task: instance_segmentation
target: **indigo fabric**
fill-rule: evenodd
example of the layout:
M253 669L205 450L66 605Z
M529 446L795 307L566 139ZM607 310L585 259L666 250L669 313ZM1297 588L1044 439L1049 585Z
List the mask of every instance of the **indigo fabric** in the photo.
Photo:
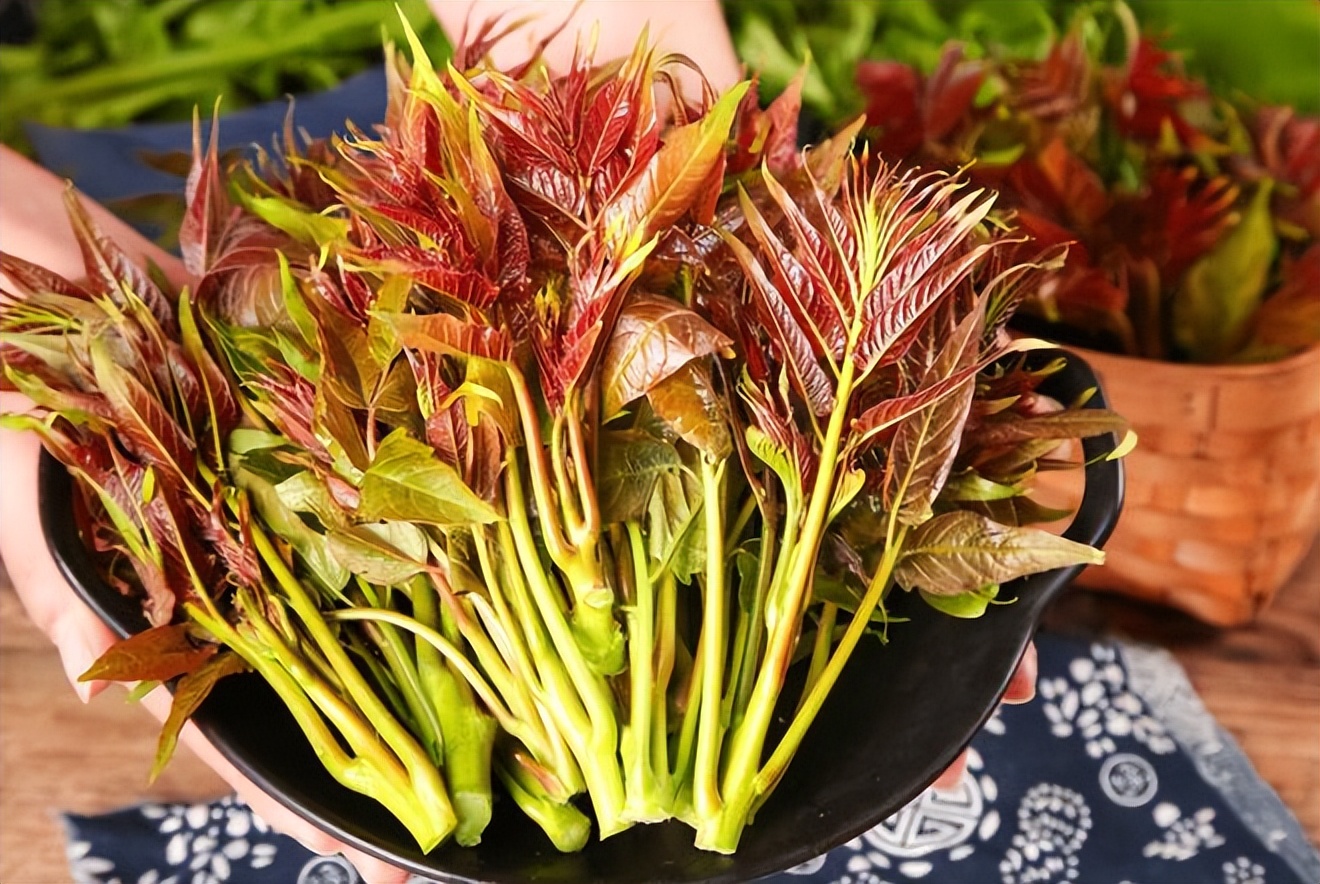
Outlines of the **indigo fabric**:
M151 194L184 192L184 178L158 169L151 162L151 157L181 153L191 156L194 124L188 121L135 124L119 128L78 130L28 123L24 127L40 164L67 179L88 196L102 203ZM287 115L292 111L295 129L315 138L346 132L345 122L350 119L365 127L384 119L386 103L386 79L384 67L374 67L344 80L334 88L225 113L220 120L217 139L220 150L248 150L256 146L270 150L274 139L281 135ZM210 137L210 108L199 108L203 146Z
M27 123L25 129L39 163L74 184L84 194L109 208L144 236L170 247L184 210L185 177L165 169L180 166L180 157L191 157L194 125L190 121L135 124L118 128L80 130ZM386 106L386 74L382 65L349 77L331 89L249 107L224 114L219 121L217 144L221 154L237 151L252 159L260 148L270 154L290 115L296 132L314 139L346 134L348 120L367 130L384 118ZM201 108L202 146L208 144L212 123L207 108Z
M1043 633L1036 639L1040 657L1039 695L1031 704L1002 708L972 743L968 771L954 790L929 790L873 830L811 862L763 880L767 884L1063 884L1318 884L1320 857L1275 793L1260 779L1230 737L1209 716L1176 662L1164 651L1110 640L1090 641ZM231 797L205 805L140 805L101 816L65 815L71 871L78 884L354 884L360 878L343 857L320 857L274 832L240 802Z

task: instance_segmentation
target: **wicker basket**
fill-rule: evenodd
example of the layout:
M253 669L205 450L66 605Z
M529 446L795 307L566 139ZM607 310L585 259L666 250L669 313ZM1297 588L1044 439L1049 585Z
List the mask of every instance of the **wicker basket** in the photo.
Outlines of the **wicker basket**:
M1320 345L1286 360L1268 364L1237 366L1194 366L1155 362L1077 349L1099 374L1112 407L1130 420L1141 440L1127 462L1127 496L1122 518L1107 545L1107 565L1086 570L1078 584L1111 590L1179 608L1207 622L1226 626L1250 622L1292 573L1320 529Z

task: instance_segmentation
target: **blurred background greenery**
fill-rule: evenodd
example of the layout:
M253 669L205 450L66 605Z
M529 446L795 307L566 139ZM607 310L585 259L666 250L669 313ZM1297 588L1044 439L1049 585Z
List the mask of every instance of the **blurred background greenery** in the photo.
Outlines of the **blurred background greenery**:
M29 0L0 0L0 29L5 41L0 47L0 141L26 151L23 123L84 129L122 126L130 123L190 120L196 107L206 116L219 98L224 112L304 93L327 89L356 73L380 64L384 39L402 40L402 27L393 1L381 0ZM398 6L436 59L448 56L448 43L423 0L398 0Z
M401 26L389 0L0 0L0 141L23 147L23 121L77 128L114 127L136 122L190 119L194 107L209 109L222 96L224 111L326 88L380 61L383 36L399 39ZM821 123L835 123L861 110L862 100L852 79L858 60L893 59L930 71L948 39L965 40L969 57L993 51L1020 57L1041 57L1073 15L1086 5L1111 5L1107 0L723 0L741 59L761 76L765 98L780 91L810 53L812 64L804 89L804 105ZM1261 102L1290 105L1305 113L1320 112L1320 0L1131 0L1130 5L1144 29L1166 35L1163 44L1182 53L1190 72L1220 91L1239 91ZM400 0L399 5L436 59L448 56L448 45L423 0Z
M947 40L964 41L967 58L991 52L1010 57L1041 58L1073 17L1089 7L1113 7L1110 0L826 0L724 0L739 57L761 76L764 96L778 94L796 72L809 52L812 62L803 90L804 107L824 123L835 123L861 111L864 103L853 80L857 63L864 59L900 61L928 73L935 65ZM1145 32L1163 36L1162 45L1181 54L1190 72L1222 94L1239 92L1264 103L1289 105L1304 113L1320 112L1320 0L1129 0L1128 4Z

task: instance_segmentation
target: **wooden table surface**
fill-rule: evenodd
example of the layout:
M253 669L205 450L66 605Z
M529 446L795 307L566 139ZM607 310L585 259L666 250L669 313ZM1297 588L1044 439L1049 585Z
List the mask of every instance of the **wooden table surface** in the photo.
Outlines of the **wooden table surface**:
M7 884L62 884L69 881L58 811L101 812L145 799L182 800L208 798L224 794L224 784L193 757L182 751L156 784L147 788L144 780L153 754L157 725L145 711L124 703L122 691L110 690L84 707L68 687L54 651L26 619L7 580L0 571L0 882ZM1171 649L1186 669L1208 708L1235 737L1261 773L1294 811L1313 840L1320 842L1320 542L1256 625L1221 632L1169 611L1075 589L1063 597L1048 619L1061 626L1102 627Z

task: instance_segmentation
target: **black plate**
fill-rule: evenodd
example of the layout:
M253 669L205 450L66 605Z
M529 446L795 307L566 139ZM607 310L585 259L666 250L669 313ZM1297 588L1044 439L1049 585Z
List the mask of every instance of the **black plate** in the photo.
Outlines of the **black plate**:
M690 829L679 823L637 826L570 856L557 853L539 830L508 802L499 805L480 846L466 849L451 844L423 856L406 831L380 805L339 785L324 770L275 693L255 674L223 680L195 715L195 721L231 762L291 810L343 841L421 875L448 882L606 882L622 884L679 884L746 881L779 871L819 855L871 829L922 791L960 752L993 711L1046 606L1080 570L1069 567L1006 584L1002 597L1016 597L1016 604L993 606L982 619L970 622L941 615L909 597L895 600L895 613L912 619L891 629L889 645L867 640L859 645L779 787L745 832L736 855L724 856L695 850ZM41 519L55 559L80 596L121 636L145 628L139 609L100 580L70 517L71 483L62 466L46 455L41 466ZM1085 496L1066 536L1082 543L1102 545L1116 522L1124 494L1121 464L1100 459L1116 444L1111 436L1084 443L1087 460ZM1070 354L1067 368L1052 378L1046 392L1065 401L1098 383L1083 360ZM1090 404L1103 407L1103 395L1095 395Z

